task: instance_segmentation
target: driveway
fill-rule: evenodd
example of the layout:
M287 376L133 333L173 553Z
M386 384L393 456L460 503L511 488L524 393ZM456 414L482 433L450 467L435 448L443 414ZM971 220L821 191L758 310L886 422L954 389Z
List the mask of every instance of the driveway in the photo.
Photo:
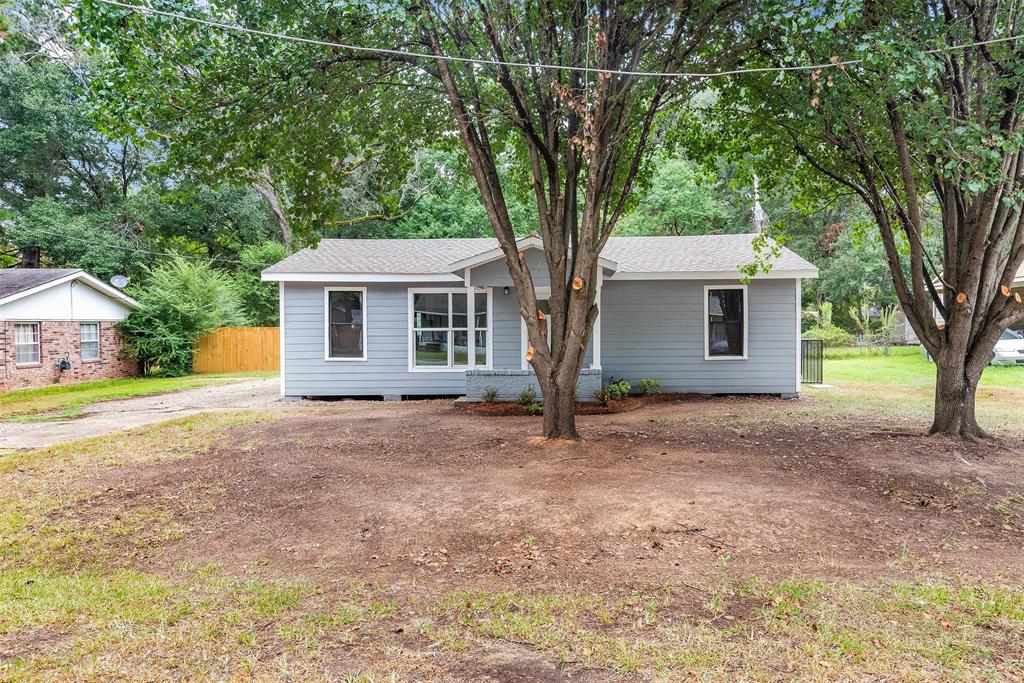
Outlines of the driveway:
M72 440L91 437L200 413L265 408L280 404L278 378L266 378L135 398L101 402L87 406L74 418L44 422L0 422L0 449L27 449L44 447Z

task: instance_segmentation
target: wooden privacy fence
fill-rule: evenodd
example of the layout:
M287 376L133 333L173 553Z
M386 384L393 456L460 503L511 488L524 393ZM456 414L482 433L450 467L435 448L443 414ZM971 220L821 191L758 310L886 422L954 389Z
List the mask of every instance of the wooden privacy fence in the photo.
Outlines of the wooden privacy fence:
M215 372L274 371L280 370L280 336L278 327L225 327L217 330L212 334L200 338L195 347L193 358L193 371L198 373Z

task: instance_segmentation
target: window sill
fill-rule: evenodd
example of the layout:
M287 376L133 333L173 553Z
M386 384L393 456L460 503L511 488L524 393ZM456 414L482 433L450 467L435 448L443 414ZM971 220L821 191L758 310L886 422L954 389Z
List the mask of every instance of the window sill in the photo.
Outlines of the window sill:
M732 356L711 356L705 355L704 360L707 361L743 361L748 360L748 355Z
M40 367L44 364L41 362L34 362L32 363L15 363L15 367L19 369L24 368L31 368Z
M80 362L84 364L93 364L98 363L102 361L102 358L96 358L92 359L80 359Z
M363 362L367 361L367 357L363 357L355 358L336 358L326 357L323 359L327 362Z

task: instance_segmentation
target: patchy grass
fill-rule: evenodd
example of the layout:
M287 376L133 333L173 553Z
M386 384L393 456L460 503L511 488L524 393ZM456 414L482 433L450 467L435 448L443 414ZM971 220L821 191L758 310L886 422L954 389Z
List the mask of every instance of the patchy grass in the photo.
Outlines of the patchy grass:
M458 652L485 641L523 642L564 662L667 681L687 677L728 680L739 670L750 680L774 680L780 676L837 680L891 678L920 681L957 677L967 680L1003 680L1009 671L1021 671L1021 640L1024 635L1024 591L984 585L937 583L882 583L870 586L802 580L790 580L768 584L752 581L739 586L721 585L714 592L722 604L719 610L687 608L690 588L670 586L650 594L636 593L620 598L581 594L457 591L438 603L435 622L422 630L443 646Z
M129 511L117 512L109 519L95 520L78 517L76 505L98 493L89 484L90 478L117 466L189 457L212 447L230 443L232 427L277 419L270 411L202 414L104 436L71 442L33 451L17 452L0 457L0 568L28 565L38 567L84 567L116 555L127 557L126 547L143 550L149 542L170 540L184 532L184 525L156 503Z
M805 393L815 399L816 406L800 411L804 417L817 420L831 415L844 418L850 416L898 418L909 421L930 421L934 402L935 368L916 347L892 347L888 356L872 350L846 349L829 351L824 362L824 382L833 387L824 389L804 386ZM983 426L998 434L1024 434L1024 421L1020 418L1024 409L1024 367L1006 366L990 366L984 372L977 396L978 419Z
M746 575L725 553L717 555L715 570L685 586L671 568L664 584L615 584L592 592L558 582L520 582L518 575L480 580L451 572L436 576L423 568L389 583L368 583L366 577L332 576L317 582L257 559L245 568L229 568L174 556L167 548L182 536L203 532L158 494L133 502L130 507L89 505L126 466L187 459L221 447L258 452L260 433L234 428L278 418L282 411L207 414L0 458L0 680L324 680L361 681L484 679L479 667L493 652L536 653L571 670L595 668L619 680L902 680L1014 680L1024 673L1024 587L938 573L894 582L887 573L860 583L811 579L798 574L784 581ZM1015 528L1024 516L1024 496L1013 490L991 500L992 509ZM513 538L527 552L548 546L548 537L520 531Z
M98 402L173 392L187 389L224 384L247 378L261 376L272 376L277 373L217 373L171 378L156 378L152 377L115 379L84 383L18 390L0 394L0 420L33 421L70 418L79 414L85 406Z

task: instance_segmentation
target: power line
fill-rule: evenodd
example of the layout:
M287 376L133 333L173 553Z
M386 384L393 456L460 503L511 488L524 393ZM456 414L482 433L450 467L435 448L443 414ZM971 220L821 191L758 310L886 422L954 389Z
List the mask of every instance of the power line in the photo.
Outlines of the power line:
M636 71L527 62L520 62L415 52L396 49L361 46L322 40L251 28L123 2L119 0L97 0L102 3L134 11L142 15L155 15L199 24L218 29L306 44L360 52L401 57L519 68L582 72L588 74L607 74L627 76L670 78L711 78L756 73L788 72L843 67L863 63L863 58L830 61L825 63L791 66L745 68L713 72L672 72ZM926 50L923 54L937 54L988 45L1021 40L1024 34Z
M217 257L204 257L185 254L154 251L125 245L118 245L81 238L39 228L32 228L32 232L36 232L77 242L105 248L117 249L157 256L184 258L199 261L213 261L248 266L261 265L266 266L271 264L253 264L242 261Z

